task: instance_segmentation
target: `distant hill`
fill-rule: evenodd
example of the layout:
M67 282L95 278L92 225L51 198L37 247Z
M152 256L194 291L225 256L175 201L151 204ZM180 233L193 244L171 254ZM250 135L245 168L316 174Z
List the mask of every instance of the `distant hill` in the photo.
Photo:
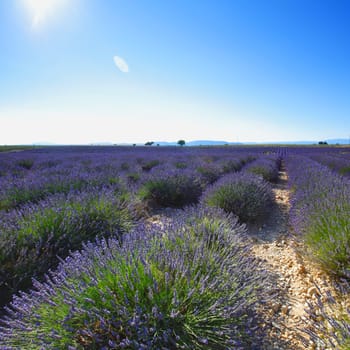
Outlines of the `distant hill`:
M327 139L325 140L311 140L289 141L274 141L268 142L270 141L262 142L231 142L220 140L200 140L186 141L186 146L199 146L232 145L251 145L268 144L272 144L299 145L307 145L318 144L319 141L325 141L329 144L349 144L349 139ZM157 141L159 142L154 142L154 145L165 146L177 146L177 142Z
M111 142L93 142L95 143L91 143L88 145L95 146L111 146L115 145Z
M222 140L198 140L186 141L185 146L209 146L232 145L252 145L267 144L276 145L280 144L289 145L307 145L318 144L319 141L325 141L332 146L334 144L345 145L350 143L349 139L339 138L333 138L335 139L315 140L286 141L256 142L230 142ZM88 145L93 146L111 146L115 145L124 146L130 146L134 143L123 143L101 142L95 142ZM154 141L152 148L153 147L158 145L161 146L178 146L177 141L172 142L164 141ZM38 142L35 142L31 145L46 146L58 146L61 144L57 144L47 141L42 141ZM137 143L136 146L143 146L145 143Z
M47 141L39 141L37 142L33 142L33 144L31 145L38 146L53 146L57 145L57 144Z
M190 141L186 143L189 146L198 146L203 145L201 146L220 145L225 145L242 144L240 143L234 142L236 143L224 141L218 140L220 141L212 140L196 140L194 141Z
M243 144L249 145L247 144L254 145L264 144L279 145L277 144L286 145L314 145L318 144L319 141L325 141L329 144L341 144L339 145L349 144L349 139L327 139L325 140L310 140L290 141L286 141L258 142L245 142L241 144Z
M192 141L186 141L185 145L188 146L206 146L221 145L225 145L242 144L240 143L235 143L219 140L194 140ZM165 146L176 146L178 145L177 142L157 141L156 142L155 140L154 145Z
M329 144L349 144L350 142L350 140L348 139L327 139L329 140L324 140Z

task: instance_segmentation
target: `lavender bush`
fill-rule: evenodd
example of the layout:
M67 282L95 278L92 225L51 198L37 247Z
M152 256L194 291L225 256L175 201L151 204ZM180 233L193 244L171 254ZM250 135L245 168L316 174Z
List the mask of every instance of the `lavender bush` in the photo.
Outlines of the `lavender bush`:
M148 160L142 164L141 165L142 170L145 171L149 171L153 168L159 165L160 163L160 161L155 159L156 160Z
M256 160L248 164L244 169L244 171L246 171L256 175L262 176L262 178L266 181L271 182L275 182L278 180L279 172L279 159L277 158L274 159L269 157L261 157Z
M16 298L8 311L9 315L2 320L0 339L4 349L26 348L29 344L34 349L170 349L259 349L260 335L256 333L258 318L256 312L257 297L261 295L265 279L256 262L246 254L248 248L241 237L244 229L222 215L223 224L216 231L216 241L209 241L204 227L209 227L213 216L197 213L191 209L186 220L183 213L171 223L164 226L141 227L132 234L127 234L122 245L115 239L103 240L97 244L87 244L82 252L73 253L45 283L35 282L35 290ZM206 225L201 225L204 215L207 219ZM215 214L216 227L219 217Z
M291 212L290 216L293 227L307 246L308 252L312 259L316 260L326 270L332 274L348 278L350 277L350 185L348 180L334 173L328 168L306 157L298 156L292 156L287 159L287 168L289 175L290 185L293 191Z
M174 164L175 168L180 169L186 169L188 166L187 162L183 160L177 160Z
M254 157L252 157L248 156L247 158L229 159L223 161L221 167L222 165L222 172L225 174L236 172L242 169L243 166L247 163L248 163L254 159Z
M24 168L25 169L29 170L30 169L33 167L34 161L33 159L22 159L17 161L17 165Z
M340 154L333 154L334 152L333 153L319 154L315 154L310 156L311 159L315 160L320 163L327 166L332 170L339 173L341 175L345 176L349 176L350 174L350 159L345 157Z
M166 171L161 171L151 174L149 178L145 180L144 184L140 188L139 193L139 197L147 203L151 207L170 207L179 208L198 202L200 196L202 192L201 184L196 173L190 170L172 170L170 169Z
M206 205L220 208L227 212L232 213L238 216L241 222L256 222L261 220L268 216L273 200L273 195L270 185L260 177L256 175L245 173L228 174L222 178L204 192L202 199L202 202Z
M196 167L196 171L200 174L201 183L202 182L204 187L208 185L212 184L216 181L221 177L223 173L221 168L218 164L206 163L203 162Z
M2 295L1 305L9 300L10 295L21 289L30 287L32 278L42 278L49 268L57 267L58 261L57 256L66 257L71 250L81 249L82 243L102 236L106 237L117 233L121 235L132 228L134 220L131 205L121 200L113 191L107 189L103 191L99 190L91 193L82 193L65 196L59 195L37 205L29 206L21 210L8 213L4 218L4 222L0 224L1 239L0 244L0 291Z
M113 186L115 191L126 193L125 186L119 177L117 173L106 169L103 172L99 171L86 171L79 168L75 169L55 169L48 171L43 171L33 172L24 178L17 178L9 177L5 183L5 180L0 191L0 210L5 209L7 210L18 207L29 202L35 203L48 197L53 194L60 193L68 194L71 191L83 191L91 188Z
M305 321L305 332L313 342L317 345L319 349L331 349L348 350L350 346L350 307L348 297L350 289L349 283L342 282L334 284L332 291L322 292L319 287L315 285L317 289L316 300L308 302L307 312L309 317ZM329 285L327 287L329 290Z

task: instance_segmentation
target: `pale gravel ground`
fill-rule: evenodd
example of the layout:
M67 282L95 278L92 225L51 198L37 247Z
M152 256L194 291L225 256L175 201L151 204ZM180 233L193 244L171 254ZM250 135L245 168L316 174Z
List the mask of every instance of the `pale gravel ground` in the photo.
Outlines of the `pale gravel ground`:
M292 350L305 349L323 349L311 342L303 331L307 327L314 327L306 311L308 302L315 302L319 292L315 286L315 282L324 296L329 288L329 279L320 269L309 261L305 261L299 253L302 249L301 243L297 240L288 224L288 218L290 205L289 200L290 193L287 187L287 173L281 170L279 182L273 188L276 204L271 211L269 219L262 227L256 226L248 226L248 231L253 243L253 253L264 262L265 269L272 272L277 279L274 291L276 295L263 311L266 315L266 321L270 326L270 337L276 339L273 349L288 349Z

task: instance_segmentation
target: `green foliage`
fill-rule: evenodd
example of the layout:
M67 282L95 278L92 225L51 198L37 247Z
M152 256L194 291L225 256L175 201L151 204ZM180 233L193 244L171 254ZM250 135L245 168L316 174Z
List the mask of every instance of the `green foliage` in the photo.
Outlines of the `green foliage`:
M200 166L196 169L201 176L205 184L205 185L210 184L212 184L220 178L222 174L221 169L220 169L217 167L209 164L207 165Z
M143 184L139 191L139 197L146 202L152 207L171 207L178 208L198 202L198 200L202 192L201 184L195 176L179 173L174 174L161 174L150 179Z
M115 192L119 194L126 193L125 185L122 182L119 177L93 178L87 179L78 177L73 179L62 179L45 182L39 186L29 186L25 185L16 187L14 186L7 191L0 200L0 210L7 210L18 207L29 202L37 203L50 195L56 194L58 193L67 194L72 191L81 191L96 187L112 186Z
M246 254L246 246L240 236L243 228L223 219L206 217L206 223L202 224L203 215L188 217L184 222L181 217L172 224L160 229L151 228L128 235L123 246L113 240L100 242L98 246L90 244L81 252L77 252L64 264L48 285L36 284L38 291L28 298L30 307L20 308L19 323L10 321L11 331L5 338L5 344L20 347L29 342L33 349L40 349L44 343L49 349L65 349L71 347L78 349L184 349L203 350L208 349L251 348L260 338L250 326L256 325L256 305L258 296L263 290L262 285L265 280L256 265ZM209 243L206 228L210 231L216 231L218 241Z
M14 146L0 145L0 152L9 152L18 151L29 150L37 148L41 148L37 146Z
M350 175L350 166L344 166L346 167L342 167L339 171L340 174L343 175Z
M40 188L19 188L13 187L8 190L5 194L3 198L0 198L0 210L7 210L18 206L27 202L34 202L44 198L46 194L44 190Z
M272 182L276 182L278 179L278 171L277 167L268 166L260 165L256 165L252 164L247 171L253 174L261 176L265 181Z
M129 163L125 162L122 162L120 166L120 169L124 171L130 170L129 169L130 167Z
M143 171L149 171L153 168L160 164L160 161L158 160L152 160L148 161L142 164L141 167Z
M314 298L308 302L307 314L310 316L304 320L305 326L305 331L314 344L318 345L317 349L329 349L350 350L350 324L349 297L350 285L343 280L332 281L332 287L324 279L323 284L323 288L319 288L316 284L317 292ZM317 319L317 328L312 324Z
M177 145L184 146L186 142L184 141L186 140L180 140L176 143L179 144Z
M188 166L189 165L185 162L183 161L179 161L174 164L176 169L186 169Z
M257 222L263 220L268 216L273 199L272 191L269 185L258 176L247 174L238 174L236 175L229 175L221 179L204 193L203 198L203 202L207 205L220 208L229 213L232 213L238 216L241 222Z
M131 173L128 173L127 176L126 176L129 183L136 183L140 180L141 176L139 173L135 172Z
M256 158L255 156L249 155L244 158L236 159L231 159L225 160L222 164L222 172L225 174L233 173L241 170L243 166L255 160Z
M17 161L17 165L25 169L30 170L34 164L34 160L30 159L22 159Z
M319 262L325 270L331 273L336 273L345 277L350 277L350 263L349 259L350 253L350 202L345 202L338 206L332 206L332 208L327 208L320 206L319 210L315 210L309 214L309 223L306 229L304 240L311 254L313 259Z
M78 198L67 200L63 199L53 205L38 207L19 216L14 225L10 227L4 227L0 244L0 285L7 285L7 289L13 292L30 287L32 277L41 279L48 268L54 268L59 262L57 256L64 257L72 250L80 249L83 243L101 236L121 235L126 232L130 231L134 223L133 214L124 201L110 194L106 195L102 192L97 195L88 196L82 200Z
M242 168L243 164L244 164L243 161L239 160L227 160L222 166L222 171L225 175L226 174L238 171Z
M296 232L300 235L301 240L305 242L306 252L311 260L315 261L327 272L337 278L341 278L350 279L350 189L348 179L335 173L327 167L309 159L300 157L292 157L288 160L289 172L289 179L294 188L292 206L290 214L290 219Z

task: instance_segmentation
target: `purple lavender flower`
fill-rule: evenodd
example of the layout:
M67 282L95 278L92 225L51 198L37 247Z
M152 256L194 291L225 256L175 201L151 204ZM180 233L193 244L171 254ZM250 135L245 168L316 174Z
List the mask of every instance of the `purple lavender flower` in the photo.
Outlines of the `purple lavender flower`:
M232 213L238 216L241 222L254 222L264 219L269 213L269 208L271 207L273 200L272 190L268 183L266 182L258 176L243 172L245 173L239 173L226 175L205 191L201 201L207 205L221 208L227 212Z
M306 244L308 248L308 252L312 259L320 263L324 269L333 274L344 277L350 278L350 202L350 184L348 180L336 174L326 167L304 156L288 156L286 163L289 176L289 181L293 194L291 202L291 207L290 220L295 230Z
M28 294L22 293L21 297L15 297L7 317L3 318L0 336L1 343L10 349L25 347L28 342L39 348L88 348L111 349L118 348L147 349L160 348L183 349L231 348L232 339L246 348L252 348L262 335L256 333L259 319L256 307L257 296L262 294L266 276L253 258L249 257L244 228L238 225L235 219L218 210L188 208L186 212L182 211L169 222L165 222L163 228L159 226L141 226L132 233L124 235L123 243L115 239L87 244L81 252L76 252L64 261L45 283L35 282L35 289Z

